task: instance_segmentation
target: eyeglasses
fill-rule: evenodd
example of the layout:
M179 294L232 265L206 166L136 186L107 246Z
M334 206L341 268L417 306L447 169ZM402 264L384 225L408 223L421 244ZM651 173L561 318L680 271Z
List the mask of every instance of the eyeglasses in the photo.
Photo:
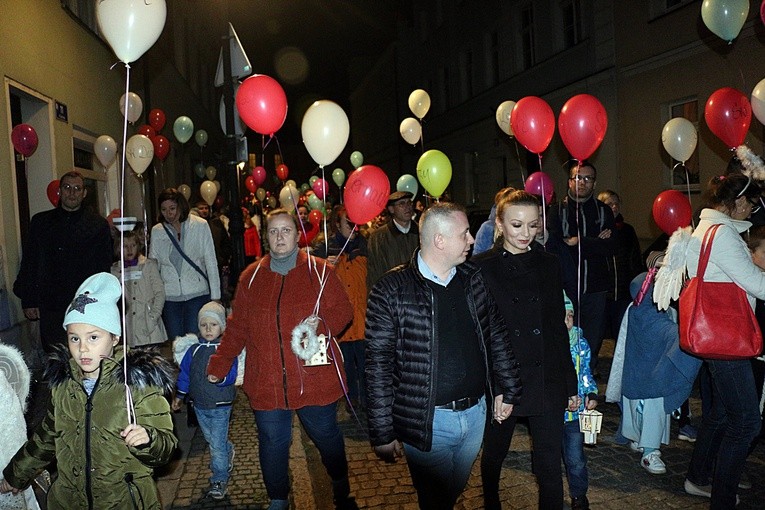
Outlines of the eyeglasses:
M82 191L83 187L79 185L75 185L66 184L62 185L61 184L61 189L65 191L73 191L78 193Z
M568 180L579 182L581 181L587 183L594 182L596 177L587 175L580 175L578 174L573 176Z

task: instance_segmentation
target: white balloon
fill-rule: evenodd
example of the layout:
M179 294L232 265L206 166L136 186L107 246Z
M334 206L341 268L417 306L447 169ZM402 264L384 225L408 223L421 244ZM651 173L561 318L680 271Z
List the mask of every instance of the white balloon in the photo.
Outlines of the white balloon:
M403 139L408 143L414 145L421 139L422 133L422 128L420 123L416 118L408 117L401 122L400 127L400 133Z
M208 181L203 182L200 187L200 193L202 197L208 205L212 206L213 202L214 202L218 192L216 187L213 181Z
M191 188L186 184L182 184L178 187L178 191L187 199L185 200L189 200L191 195Z
M431 105L431 101L428 93L424 90L420 89L415 89L410 95L408 99L408 105L413 114L419 119L422 119L427 113Z
M693 153L697 145L697 132L693 123L686 119L681 117L676 117L667 122L662 131L662 143L665 149L670 155L674 159L681 162L687 161Z
M322 166L330 164L337 159L347 144L349 133L349 123L347 115L340 106L330 100L320 100L313 103L308 109L303 118L301 129L304 144L312 158L318 165Z
M295 205L298 200L299 196L299 191L293 186L285 186L281 190L279 194L279 202L281 207L289 211L293 211L295 209Z
M213 182L216 188L216 193L219 193L221 188L221 184L219 180L215 180L211 181Z
M205 172L205 174L208 180L214 180L217 174L217 169L213 166L207 166Z
M295 181L291 179L285 182L285 186L293 187L297 188L297 186L296 181Z
M752 111L757 119L763 124L765 124L765 78L756 84L751 96L751 103Z
M94 143L94 151L98 159L104 167L109 167L114 161L116 157L116 143L114 139L108 135L100 135Z
M124 117L125 113L125 108L126 96L127 94L127 117L129 122L132 123L136 122L140 117L143 108L143 104L141 98L133 92L129 92L122 95L119 101L120 112Z
M498 125L503 132L513 137L514 135L510 122L511 113L516 103L515 101L508 100L500 104L496 111L495 119Z
M136 134L128 139L126 147L126 157L132 169L139 175L145 171L151 163L154 155L154 148L150 139L144 135L140 134Z
M99 0L96 4L96 13L100 34L108 41L114 52L121 61L125 63L133 62L143 55L158 39L164 27L167 13L166 0Z

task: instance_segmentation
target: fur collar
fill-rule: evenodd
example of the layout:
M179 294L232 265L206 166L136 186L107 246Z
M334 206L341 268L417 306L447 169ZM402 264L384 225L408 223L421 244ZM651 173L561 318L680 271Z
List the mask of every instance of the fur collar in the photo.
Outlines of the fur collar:
M157 348L149 347L145 348L132 348L128 350L127 358L128 386L144 389L151 386L160 388L165 396L169 398L174 394L176 375L176 369L174 365L163 357ZM75 374L78 369L65 346L57 346L51 354L45 372L45 377L49 382L49 386L52 388L64 383L69 379L80 380ZM116 346L113 359L104 359L101 364L101 371L99 377L108 377L118 384L124 384L125 380L122 365L123 351L121 346Z

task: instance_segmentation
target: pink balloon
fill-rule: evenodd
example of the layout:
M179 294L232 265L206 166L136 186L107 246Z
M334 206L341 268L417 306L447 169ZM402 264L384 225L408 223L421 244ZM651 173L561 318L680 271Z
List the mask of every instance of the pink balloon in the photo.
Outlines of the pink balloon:
M253 75L246 79L239 87L236 94L236 105L241 119L255 132L266 135L272 135L282 127L287 115L287 99L284 90L276 80L266 75Z
M312 186L312 189L317 196L322 200L325 200L327 191L329 187L328 182L324 179L320 178L315 180Z
M18 124L13 129L11 135L12 143L16 151L26 157L30 157L35 152L38 145L38 138L35 130L29 124Z
M261 186L266 179L266 171L264 167L260 166L256 166L252 171L252 176L256 185Z
M386 206L390 192L390 183L388 177L382 169L373 165L363 165L351 173L346 183L344 194L344 201L348 214L349 219L356 224L364 224L376 217Z
M590 157L600 145L605 135L608 122L605 108L596 97L588 94L579 94L569 99L564 105L559 116L558 123L559 133L564 144L573 158L582 161Z
M538 172L531 173L526 180L524 188L526 192L539 196L544 196L545 205L549 205L552 199L554 192L554 185L549 175L541 171L536 171Z
M549 145L553 137L555 126L555 119L554 114L548 103L539 97L527 96L517 102L511 113L511 126L517 140L529 151L538 154L542 153Z

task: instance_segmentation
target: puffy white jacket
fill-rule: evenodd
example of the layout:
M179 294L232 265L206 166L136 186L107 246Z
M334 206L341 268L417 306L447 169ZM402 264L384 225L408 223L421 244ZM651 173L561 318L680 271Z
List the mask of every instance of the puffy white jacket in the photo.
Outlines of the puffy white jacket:
M207 275L210 283L183 258L180 275L170 260L171 253L175 250L174 245L164 228L162 222L152 227L149 257L158 261L160 274L165 285L166 301L183 301L209 293L211 300L219 300L221 296L221 289L216 257L211 232L206 220L190 214L187 219L182 223L180 245L188 257Z
M749 249L740 234L751 227L751 222L732 219L728 215L714 209L706 208L701 211L699 224L694 231L688 247L686 263L689 276L694 277L697 273L701 245L705 232L712 226L716 224L723 225L717 230L713 243L709 261L704 277L704 281L721 282L733 282L746 291L750 304L754 308L756 298L765 299L765 273L753 263Z

